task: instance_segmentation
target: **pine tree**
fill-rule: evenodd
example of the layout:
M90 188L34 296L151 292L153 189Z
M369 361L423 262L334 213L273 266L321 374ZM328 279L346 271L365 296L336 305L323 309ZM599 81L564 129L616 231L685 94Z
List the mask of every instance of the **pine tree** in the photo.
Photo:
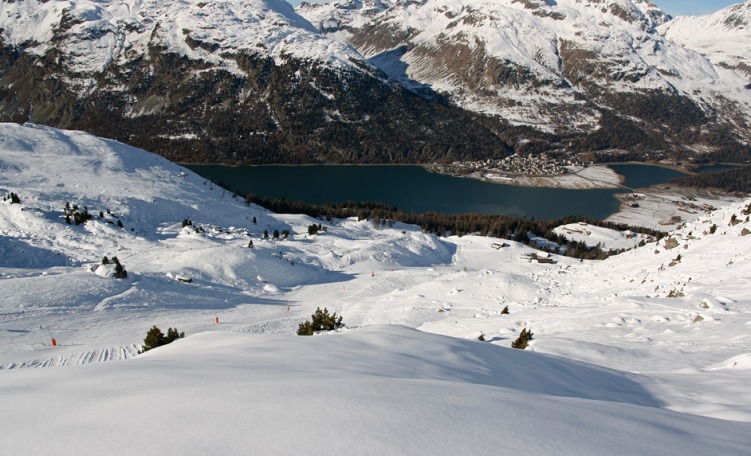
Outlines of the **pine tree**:
M142 352L145 352L151 349L156 348L160 346L165 344L166 339L163 333L158 327L154 325L147 333L144 343Z
M180 333L178 332L177 328L173 328L169 327L168 330L167 335L165 340L165 344L170 343L180 338L184 338L185 335L184 332Z
M142 353L154 348L168 344L180 338L184 338L185 334L184 332L178 332L177 328L169 328L166 337L163 333L155 324L148 332L144 341Z
M337 329L344 326L342 316L337 317L336 313L330 314L327 308L321 309L317 308L311 319L299 325L297 335L313 335L314 332L319 331L329 331Z

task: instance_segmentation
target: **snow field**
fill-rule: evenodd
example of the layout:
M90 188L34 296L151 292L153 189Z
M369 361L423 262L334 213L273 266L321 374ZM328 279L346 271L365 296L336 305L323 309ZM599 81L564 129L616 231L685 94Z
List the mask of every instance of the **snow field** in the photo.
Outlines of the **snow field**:
M727 204L676 229L668 239L596 263L555 256L551 266L527 260L530 249L512 241L473 236L437 238L406 225L375 227L370 221L339 220L329 223L303 216L274 214L236 199L192 173L151 154L89 135L29 125L1 124L0 133L0 193L17 192L23 204L0 203L0 385L5 413L0 424L13 438L3 447L13 454L80 454L95 445L114 454L173 452L191 454L248 452L287 454L306 448L315 454L420 454L533 450L541 454L602 454L604 447L612 454L742 454L751 444L751 390L748 386L751 320L748 258L751 226L743 214L750 201ZM293 332L318 306L342 314L348 330L302 339ZM185 331L187 338L137 357L134 353L151 325ZM128 271L128 279L103 278L90 270L105 256L117 256ZM66 201L87 207L96 216L84 225L67 225L61 213ZM525 326L536 334L528 351L507 348ZM592 228L590 236L599 241L623 242L622 234ZM291 231L287 240L262 240L264 229ZM324 223L327 232L308 237L308 224Z

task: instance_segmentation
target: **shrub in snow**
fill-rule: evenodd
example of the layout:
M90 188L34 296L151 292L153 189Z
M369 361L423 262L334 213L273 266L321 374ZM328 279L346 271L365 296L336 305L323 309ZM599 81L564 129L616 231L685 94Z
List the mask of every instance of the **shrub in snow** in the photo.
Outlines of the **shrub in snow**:
M163 333L155 324L147 333L145 340L144 338L143 350L139 353L143 353L151 349L168 344L180 338L184 337L184 332L180 333L176 328L169 328L166 337Z
M276 229L274 229L273 234L273 239L278 239L280 235L280 232Z
M480 334L480 336L478 338L479 341L486 341L485 336L484 338L484 334Z
M509 311L509 310L508 306L506 306L502 309L501 314L502 315L511 313Z
M3 198L3 201L10 201L10 204L20 204L21 202L20 198L19 197L16 193L10 191L9 195Z
M342 322L342 316L337 317L336 313L330 314L326 308L323 309L317 308L316 312L311 316L311 320L308 320L300 324L297 333L299 335L312 335L317 331L329 331L337 329L344 326Z
M528 331L525 327L521 332L518 338L512 343L511 347L518 349L524 349L528 346L528 342L533 339L533 334L531 330Z
M113 257L112 261L115 265L115 270L113 276L113 277L122 279L127 278L127 272L123 266L121 264L117 256Z
M188 218L184 219L182 223L182 227L192 226L192 220L191 222Z
M268 230L264 230L263 237L264 239L268 239L269 237L269 235Z
M319 233L320 232L325 232L327 228L323 227L320 223L318 224L313 224L309 225L308 230L308 234L310 235L314 235Z
M68 202L66 202L64 212L66 223L71 224L79 225L84 223L92 218L92 217L85 205L83 211L76 205L72 205Z

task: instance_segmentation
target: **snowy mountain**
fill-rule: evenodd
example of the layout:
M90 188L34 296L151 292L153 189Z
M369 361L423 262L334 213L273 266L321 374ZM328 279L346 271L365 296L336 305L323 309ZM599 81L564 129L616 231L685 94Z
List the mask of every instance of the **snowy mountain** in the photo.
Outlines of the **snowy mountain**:
M348 161L428 161L454 153L456 158L506 156L507 147L496 135L460 110L436 105L413 95L366 62L352 47L324 37L282 0L219 1L106 1L54 2L31 0L0 2L0 120L37 123L84 130L150 149L175 161L241 163Z
M153 452L191 454L222 453L405 454L534 452L538 454L624 454L739 455L751 445L751 357L749 269L751 200L738 200L709 213L677 205L686 221L667 238L595 263L555 256L553 265L529 261L530 248L514 242L473 236L437 238L409 225L380 226L354 219L323 221L297 215L274 214L235 198L191 172L150 153L84 133L32 125L0 124L0 269L0 382L4 411L0 423L8 436L3 447L13 454L82 454L93 447L114 455ZM306 338L293 334L318 306L342 314L347 329ZM136 357L145 333L153 325L185 331L188 337ZM632 234L572 225L560 228L595 244L623 245ZM101 265L103 257L118 257L128 278L112 278ZM536 335L525 352L508 348L524 327ZM91 215L84 224L66 223L66 208ZM286 239L264 239L263 230L290 231ZM322 223L327 230L316 235L306 234L310 223Z
M735 72L716 66L698 54L668 40L656 31L671 18L648 0L563 0L552 2L532 0L427 0L415 2L391 2L386 10L355 2L337 2L321 5L302 5L296 10L323 31L354 46L372 63L420 94L429 91L467 109L499 117L516 124L571 137L569 147L584 148L669 149L671 144L697 148L723 129L745 142L751 139L751 92L745 87L747 82ZM576 132L589 132L587 139L577 138ZM712 135L701 134L707 127L713 131Z
M435 0L419 1L355 0L324 5L301 5L297 12L282 0L214 1L7 1L0 2L0 121L30 122L90 132L150 150L177 162L226 163L424 163L501 158L510 154L568 150L577 152L627 150L641 159L667 158L686 159L709 152L726 153L702 156L708 160L745 161L751 133L751 96L746 79L669 40L656 31L669 17L647 0L609 0L605 1Z
M678 17L671 21L662 25L659 30L669 39L701 53L711 60L715 65L731 69L751 80L751 0L731 6L711 15L701 16L688 16Z

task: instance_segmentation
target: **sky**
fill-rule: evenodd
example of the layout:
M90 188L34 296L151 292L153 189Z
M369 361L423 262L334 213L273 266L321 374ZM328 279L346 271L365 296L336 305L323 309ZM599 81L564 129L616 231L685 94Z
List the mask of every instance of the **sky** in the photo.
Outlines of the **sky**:
M688 15L699 15L710 14L736 3L741 3L741 0L651 0L656 4L673 16Z
M741 0L651 0L656 4L673 16L688 15L699 15L710 14L736 3L741 3ZM309 3L325 3L327 0L305 0ZM287 0L295 7L299 4L301 0Z

